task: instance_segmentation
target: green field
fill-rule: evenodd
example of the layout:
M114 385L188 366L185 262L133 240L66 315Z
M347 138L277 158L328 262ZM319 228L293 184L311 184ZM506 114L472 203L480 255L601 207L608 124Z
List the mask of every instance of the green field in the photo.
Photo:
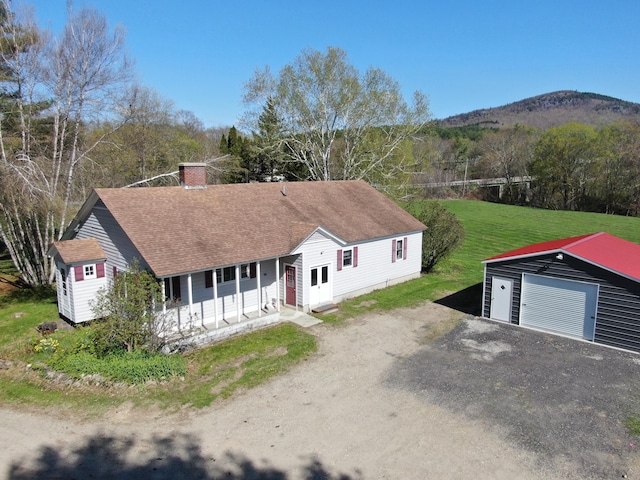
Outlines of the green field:
M440 270L456 272L458 277L460 289L481 281L483 272L481 261L497 254L533 243L603 231L636 243L640 243L640 218L609 215L593 213L544 210L474 201L453 200L441 202L461 220L465 228L466 236L463 246L441 265Z

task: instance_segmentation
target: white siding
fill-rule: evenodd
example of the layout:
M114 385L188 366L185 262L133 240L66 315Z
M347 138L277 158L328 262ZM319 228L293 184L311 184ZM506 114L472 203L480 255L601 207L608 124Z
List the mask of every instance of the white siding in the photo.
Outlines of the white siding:
M77 281L75 275L75 268L69 266L69 272L67 276L67 283L71 296L70 298L72 314L69 318L75 323L80 323L92 320L96 318L93 312L92 303L95 299L97 293L107 285L107 277L85 279Z
M422 243L422 231L409 235L402 235L395 237L375 240L358 244L358 267L345 267L340 271L336 271L334 278L334 298L340 300L365 293L375 289L384 287L419 276L421 269ZM392 262L392 253L393 239L398 240L407 238L407 258ZM351 245L343 249L353 248Z
M334 303L419 276L421 269L422 243L422 232L397 236L373 240L346 246L341 246L330 238L317 233L297 249L302 255L302 267L298 274L302 281L303 303L306 310L309 306L310 268L321 265L330 265L330 277L332 284ZM341 270L337 269L338 250L348 250L358 246L358 267L348 266ZM392 262L393 240L403 240L407 238L407 258Z
M103 249L107 258L105 269L105 273L108 280L112 279L114 265L120 271L126 270L130 262L135 258L142 262L143 261L139 253L117 222L100 201L96 203L87 219L81 226L78 232L74 238L78 239L95 238ZM140 266L146 268L145 263Z

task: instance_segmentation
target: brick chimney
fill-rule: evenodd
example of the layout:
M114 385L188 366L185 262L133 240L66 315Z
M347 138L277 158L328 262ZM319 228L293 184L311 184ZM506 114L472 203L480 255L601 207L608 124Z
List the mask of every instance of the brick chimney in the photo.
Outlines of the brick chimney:
M189 189L206 188L206 163L188 163L179 163L179 178L180 186Z

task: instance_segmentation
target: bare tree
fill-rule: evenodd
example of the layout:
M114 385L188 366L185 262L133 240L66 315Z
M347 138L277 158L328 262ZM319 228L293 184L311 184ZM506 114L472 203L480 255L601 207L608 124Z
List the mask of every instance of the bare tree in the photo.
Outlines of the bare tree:
M2 64L10 66L14 81L19 87L14 101L19 120L13 132L0 128L0 145L2 152L0 207L0 234L25 282L33 286L50 284L54 279L53 262L45 256L50 243L60 238L72 211L78 171L94 149L108 133L89 144L85 143L84 132L87 124L109 114L119 102L119 93L130 77L130 65L124 54L124 31L118 27L111 33L104 16L91 9L83 9L75 13L70 9L68 22L60 37L49 42L49 37L38 30L33 21L14 16L9 0L0 0L8 13L0 35L5 40L2 50ZM20 145L7 140L10 134L21 137ZM28 31L28 42L23 41Z
M370 68L363 74L348 62L346 53L341 48L329 47L325 53L311 49L305 50L294 61L283 68L277 76L272 75L268 67L256 71L245 87L244 103L249 109L246 116L247 123L255 132L258 118L268 100L272 101L283 130L284 150L290 161L305 165L310 179L317 180L346 179L377 179L389 177L408 160L406 153L412 151L403 144L429 120L429 112L425 95L415 92L411 106L406 103L396 82L380 69Z

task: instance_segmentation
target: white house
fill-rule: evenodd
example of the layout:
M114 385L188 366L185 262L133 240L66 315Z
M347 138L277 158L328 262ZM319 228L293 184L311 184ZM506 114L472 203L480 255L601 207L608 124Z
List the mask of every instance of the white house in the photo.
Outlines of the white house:
M234 324L251 322L268 314L271 321L277 321L281 304L305 311L418 277L421 270L422 231L427 227L364 181L307 182L206 185L204 164L180 164L181 187L94 189L58 243L53 244L48 253L56 260L59 313L71 323L81 323L94 319L89 300L134 259L162 281L165 298L174 300L164 306L181 324L190 323L220 329Z

